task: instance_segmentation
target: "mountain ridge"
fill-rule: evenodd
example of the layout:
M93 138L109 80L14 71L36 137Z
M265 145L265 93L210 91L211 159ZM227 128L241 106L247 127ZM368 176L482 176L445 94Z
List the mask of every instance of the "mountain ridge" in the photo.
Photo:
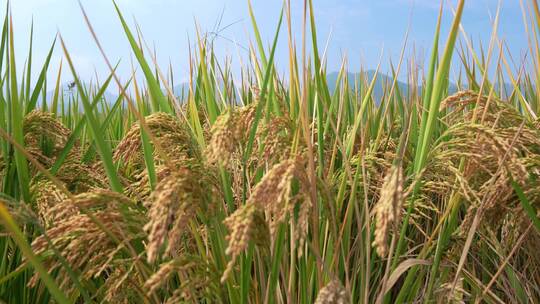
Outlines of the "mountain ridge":
M385 87L391 88L394 78L387 74L381 72L377 72L377 78L372 94L375 100L376 104L380 104L381 99L384 97ZM356 81L358 83L362 77L368 80L368 84L372 80L376 72L375 70L368 70L361 72L346 72L348 81L352 87ZM333 94L337 87L337 82L340 72L334 71L327 74L326 77L327 82L330 93ZM187 94L189 87L189 83L183 82L171 88L175 96L181 96ZM411 86L405 82L398 79L397 82L397 88L403 96L406 96L411 88ZM69 98L71 94L77 94L77 89L65 89L70 85L67 83L62 84L62 85L62 90L65 99ZM103 96L107 102L111 103L115 102L119 95L106 90ZM450 81L449 88L449 94L455 93L458 89L456 84ZM50 105L54 95L54 89L47 92L46 99ZM504 88L507 92L511 92L513 88L512 84L504 83ZM423 88L421 84L416 87L417 92L421 92Z

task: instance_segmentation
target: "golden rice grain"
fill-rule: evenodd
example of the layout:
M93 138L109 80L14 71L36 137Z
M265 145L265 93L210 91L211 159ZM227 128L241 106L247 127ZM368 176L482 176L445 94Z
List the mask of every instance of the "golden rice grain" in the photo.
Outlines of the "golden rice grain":
M350 303L350 299L348 293L339 280L335 279L330 282L320 290L315 302L315 304L346 304Z
M49 157L53 156L62 149L67 141L70 134L70 130L64 126L50 113L34 110L25 116L23 123L23 130L26 147L30 147L39 148L43 154ZM50 146L50 151L41 150L44 138Z
M145 220L143 215L129 199L120 194L105 190L94 190L94 191L76 195L73 200L67 200L53 207L51 212L57 212L55 221L47 228L46 235L37 237L32 243L32 248L35 253L44 257L43 262L49 272L58 272L57 277L62 288L71 293L76 291L68 274L62 264L53 254L50 244L54 244L56 250L60 252L70 267L81 273L81 278L87 280L101 276L114 269L123 261L132 265L133 259L126 260L122 250L127 250L127 244L137 239L141 239L143 234L142 227ZM35 274L30 283L34 286L39 279L39 275ZM114 239L122 241L117 244Z
M191 137L188 131L176 118L168 114L162 113L155 113L145 118L145 122L153 136L160 144L163 149L166 156L172 160L188 157L195 157L197 153L192 142ZM144 160L142 147L141 130L140 123L135 123L123 138L114 151L113 158L116 161L121 161L126 167L135 166L138 173L144 168ZM159 154L155 153L154 159L158 161L162 161Z
M60 189L52 182L42 177L38 177L32 181L31 191L36 208L41 221L44 226L47 227L53 223L57 218L57 212L51 212L55 209L54 207L64 202L67 198L66 194Z
M218 117L211 130L212 136L206 150L206 156L209 163L220 163L227 166L235 149L235 139L234 112L228 111Z
M390 230L394 228L399 220L404 200L402 168L398 166L393 166L388 173L384 180L384 182L380 192L380 196L378 201L374 208L376 222L373 245L380 257L385 257L388 253L388 241L390 233Z
M183 233L190 221L195 215L197 210L202 206L203 201L205 181L204 176L199 165L192 161L187 160L181 164L167 176L160 181L156 186L145 205L148 209L148 216L149 220L144 229L148 234L147 257L149 262L155 261L159 254L160 249L167 239L167 244L164 254L168 256L172 255L179 243Z
M238 209L232 214L224 220L224 223L227 227L229 231L227 238L229 244L225 252L227 254L231 256L231 260L229 261L220 281L224 282L228 278L233 269L236 260L244 250L246 250L251 236L254 234L256 222L255 220L256 208L255 204L246 204Z
M256 107L255 103L244 107L235 109L229 109L219 116L213 126L211 132L212 136L206 149L206 158L209 163L219 163L225 166L228 165L232 155L239 145L243 143L247 139L253 123Z
M225 253L232 256L222 277L222 281L226 280L233 269L237 257L247 248L249 240L260 239L259 235L264 235L265 227L258 218L258 212L264 212L269 226L270 234L274 240L279 224L283 223L287 218L294 219L296 226L294 237L295 241L299 244L298 249L299 256L303 253L303 247L308 231L308 219L310 214L312 203L307 192L308 186L308 180L305 170L305 164L301 156L282 161L269 170L253 190L245 205L239 208L223 221L229 230L228 240L229 244ZM297 181L300 187L297 195L292 196L293 188L293 181ZM298 216L295 220L294 211L296 204L300 207Z
M158 294L159 290L162 289L172 294L159 302L168 303L174 303L183 302L198 303L200 299L211 300L217 300L217 296L220 286L214 267L207 261L198 256L192 255L183 255L160 265L157 271L146 280L143 287L147 295ZM170 285L175 279L179 279L181 285L172 291Z

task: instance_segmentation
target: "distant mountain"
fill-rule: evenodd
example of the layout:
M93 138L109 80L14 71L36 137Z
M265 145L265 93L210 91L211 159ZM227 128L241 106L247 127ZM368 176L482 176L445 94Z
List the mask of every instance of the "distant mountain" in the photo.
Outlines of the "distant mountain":
M394 78L384 73L378 72L376 81L373 90L373 97L378 105L383 97L385 91L389 90L393 84ZM358 84L365 78L369 84L375 75L375 70L369 70L362 73L357 73L347 72L347 76L348 80L350 86L354 86L356 81L356 84ZM339 76L339 72L333 72L326 75L329 89L332 94L336 88L336 83ZM396 84L397 86L402 95L407 95L410 89L409 85L402 81L398 80ZM422 87L418 85L417 89L420 93Z
M384 95L391 87L393 83L394 78L384 73L378 72L377 79L373 90L373 94L376 104L379 104ZM362 79L366 79L369 83L373 78L375 74L375 70L370 70L360 73L346 72L350 87L354 87L355 83L359 84ZM184 82L177 85L172 88L174 94L178 97L187 96L189 92L189 83ZM70 91L68 83L61 84L64 101L66 102L72 97L76 97L78 94L77 88L72 88ZM336 84L339 76L339 72L331 72L326 76L330 93L333 94L336 89ZM397 87L403 96L406 96L409 92L411 88L408 84L399 80L397 82ZM113 104L117 99L119 95L106 91L103 97L109 104ZM504 83L503 88L505 95L509 95L513 90L513 85L508 83ZM46 99L49 106L53 100L54 90L52 90L47 92ZM451 82L449 85L449 94L452 94L458 91L457 85ZM423 90L421 85L416 88L419 93ZM499 85L497 83L495 88L499 89ZM164 89L164 94L167 95L167 93Z
M378 103L383 95L385 86L391 87L393 79L389 76L380 72L374 89L374 96ZM182 83L174 86L173 91L176 96L186 96L189 92L189 83ZM338 72L333 72L328 74L327 75L327 80L330 93L334 92L336 88L336 84L338 76ZM354 73L348 72L348 78L351 86L355 80L357 81L361 80L359 79L360 73ZM403 95L408 91L408 86L405 82L398 81L397 85L398 85ZM371 80L375 73L374 69L366 72L368 81Z
M65 102L69 101L70 98L78 96L78 91L76 87L74 87L70 89L69 86L70 87L68 83L60 84L61 90L58 97L60 102L61 98L63 97ZM115 102L117 100L118 96L117 94L114 94L107 91L103 94L103 97L107 102L111 104ZM46 92L46 100L49 105L51 104L54 98L55 90L51 90ZM86 84L87 88L90 85Z
M391 88L394 79L389 75L379 72L377 76L377 80L374 87L373 96L377 104L379 104L382 98L386 88ZM369 70L363 73L356 73L348 72L347 75L350 86L353 86L355 81L358 83L362 78L367 79L368 83L372 80L375 74L375 70ZM333 72L326 75L330 92L333 93L336 88L336 84L339 74L338 72ZM503 94L502 98L506 98L514 91L514 86L509 83L504 83L502 86ZM397 85L402 95L407 95L411 87L405 82L398 80ZM456 83L450 82L449 87L449 94L453 94L459 90ZM420 94L422 90L421 84L416 88ZM496 83L495 86L496 90L500 90L500 85Z

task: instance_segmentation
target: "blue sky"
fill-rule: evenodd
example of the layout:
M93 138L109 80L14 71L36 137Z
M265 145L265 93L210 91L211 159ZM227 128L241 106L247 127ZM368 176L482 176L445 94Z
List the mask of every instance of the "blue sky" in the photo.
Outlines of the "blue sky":
M409 56L415 53L421 61L430 48L439 6L437 0L314 0L320 49L324 49L328 39L328 70L337 70L345 54L349 60L349 70L354 71L363 66L368 69L376 66L383 48L383 70L388 70L388 62L391 57L396 63L402 45L405 32L410 22ZM246 0L116 0L132 27L135 19L140 25L146 41L156 48L160 65L164 68L172 61L176 79L186 79L189 70L188 55L189 38L193 42L195 35L195 19L203 30L213 31L216 22L223 12L222 25L235 23L221 33L226 39L219 38L216 44L219 56L230 56L234 64L239 63L239 57L245 59L247 54L239 45L246 46L253 37ZM34 62L40 64L43 60L57 31L61 32L82 78L87 80L94 76L95 70L102 80L106 75L107 69L84 23L76 0L12 0L16 46L19 70L23 64L27 53L30 23L34 19ZM114 10L111 0L81 0L112 62L122 58L120 74L125 79L130 73L131 52ZM528 47L519 0L502 0L499 37L507 42L513 57L519 58ZM488 45L492 22L497 6L497 0L468 0L463 19L464 29L474 41ZM282 4L282 0L252 0L255 13L265 42L269 44L274 32ZM300 46L303 0L291 0L293 25ZM278 47L277 61L282 73L286 72L287 58L286 32L282 30L282 38ZM450 6L456 4L454 0L446 3L443 22L444 40L452 17ZM52 61L49 79L53 78L62 54L58 47ZM69 73L64 73L64 81L71 79ZM0 0L4 7L7 0Z

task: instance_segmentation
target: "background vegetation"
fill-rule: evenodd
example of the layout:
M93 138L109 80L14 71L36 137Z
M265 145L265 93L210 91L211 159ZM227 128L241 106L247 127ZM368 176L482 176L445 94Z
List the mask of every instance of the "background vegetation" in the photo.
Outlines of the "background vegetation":
M350 80L345 61L335 83L329 84L317 37L312 2L305 1L302 42L293 40L289 4L286 0L270 48L261 41L254 13L250 13L255 38L240 78L233 77L229 62L219 63L208 40L201 34L189 60L192 68L189 90L176 97L172 90L173 72L160 70L139 31L129 27L117 7L118 15L145 80L121 82L103 51L111 73L103 83L85 84L79 77L60 34L51 47L64 50L63 66L72 72L76 94L64 96L59 76L48 99L46 78L51 54L42 65L37 81L30 82L33 67L31 47L24 68L15 66L14 35L9 7L6 11L0 43L0 218L2 237L0 241L0 298L7 303L87 302L164 303L386 303L435 302L538 303L540 299L540 180L540 50L539 46L540 14L536 0L524 4L524 24L530 43L527 60L514 63L497 34L497 11L490 45L477 51L459 26L465 0L458 1L448 38L440 37L441 17L435 29L429 65L420 69L413 58L404 58L406 43L391 77L385 80L380 100L372 95L378 74ZM279 34L289 36L289 72L286 80L279 77L275 69L274 55ZM122 94L116 101L103 99L106 90L116 86ZM456 92L449 90L450 68L454 69ZM103 50L83 9L83 15L99 49ZM397 75L406 75L408 90L397 84Z

